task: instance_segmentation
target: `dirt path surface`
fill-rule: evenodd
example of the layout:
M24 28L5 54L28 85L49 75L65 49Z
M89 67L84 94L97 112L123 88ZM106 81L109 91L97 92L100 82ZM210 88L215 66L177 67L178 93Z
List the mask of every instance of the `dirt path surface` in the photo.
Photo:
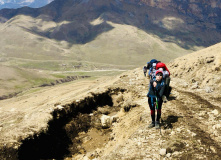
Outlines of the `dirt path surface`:
M1 142L1 151L7 159L31 159L24 154L31 152L33 159L106 159L201 159L221 159L221 100L211 93L206 93L199 90L188 90L180 86L179 79L172 77L171 85L173 89L168 102L163 104L161 124L161 129L157 130L154 128L150 129L146 126L151 122L150 113L146 96L148 89L149 80L143 76L142 67L122 74L114 78L106 78L90 81L86 80L62 85L27 94L2 101L0 101L1 123L1 134L0 138ZM100 117L105 114L109 116L114 115L118 119L108 127L101 127ZM43 153L39 148L42 146L52 147L45 142L50 137L56 137L48 142L54 146L60 144L61 145ZM64 146L68 149L61 154L56 154ZM42 143L38 149L28 150L32 147ZM66 137L57 141L58 137ZM48 137L42 138L47 135Z

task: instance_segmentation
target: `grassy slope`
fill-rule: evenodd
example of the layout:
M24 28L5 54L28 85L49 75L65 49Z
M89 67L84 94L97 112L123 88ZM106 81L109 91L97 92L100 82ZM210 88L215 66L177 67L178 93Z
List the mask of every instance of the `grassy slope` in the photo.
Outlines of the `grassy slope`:
M25 86L27 87L56 79L56 78L69 75L88 75L95 76L114 75L122 72L120 71L113 71L93 72L95 70L128 70L143 65L152 58L156 58L164 62L168 62L170 60L191 52L191 50L186 50L173 43L164 42L158 37L147 33L133 26L116 24L109 22L108 23L113 26L113 29L98 36L91 42L84 44L70 44L66 42L49 39L33 32L36 31L43 33L44 31L51 30L56 26L62 25L62 23L70 23L68 22L62 22L58 24L51 21L44 21L40 19L35 19L31 17L21 15L13 18L4 24L0 24L0 33L2 38L0 40L0 65L6 67L13 69L13 77L15 84L14 84L2 74L0 79L1 87L1 95L13 91L17 91ZM100 22L98 18L91 23L98 26ZM55 71L57 71L56 75L51 74ZM92 72L83 72L85 71L92 71Z

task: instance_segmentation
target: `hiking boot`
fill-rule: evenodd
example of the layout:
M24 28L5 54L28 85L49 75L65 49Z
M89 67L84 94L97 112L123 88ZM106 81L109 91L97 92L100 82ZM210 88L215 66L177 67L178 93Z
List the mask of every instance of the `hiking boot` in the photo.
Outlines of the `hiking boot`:
M159 121L156 121L155 123L155 127L156 129L160 129L160 125Z
M166 103L168 100L166 96L164 94L162 97L163 102Z
M155 122L151 122L153 123L149 124L148 128L153 128L155 126Z

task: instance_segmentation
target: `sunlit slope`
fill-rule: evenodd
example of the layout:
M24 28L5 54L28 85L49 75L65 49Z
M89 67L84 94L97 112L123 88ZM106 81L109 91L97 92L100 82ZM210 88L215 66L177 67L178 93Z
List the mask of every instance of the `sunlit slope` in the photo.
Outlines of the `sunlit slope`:
M158 37L147 33L135 27L127 25L115 24L110 22L106 22L113 27L113 29L100 35L93 41L84 45L75 45L70 49L75 53L80 53L76 54L83 59L90 60L90 61L115 64L129 64L137 66L143 64L150 59L155 58L168 62L170 60L183 55L190 51L183 49L177 45L173 43L168 43L164 42Z
M50 30L57 29L65 23L70 23L68 22L63 22L57 23L50 21L45 21L41 19L35 19L31 17L19 15L4 24L1 24L0 33L4 38L0 38L0 46L1 44L0 52L2 57L12 57L35 60L67 60L84 61L113 64L138 66L144 63L153 57L159 59L163 59L165 62L190 52L172 43L168 43L161 41L159 37L147 33L133 26L116 24L110 22L106 22L113 27L112 29L99 35L89 42L85 44L74 44L72 45L64 41L57 41L46 37L45 32ZM99 25L99 19L90 22L94 25Z
M38 35L34 32L32 31L40 29L47 30L49 25L49 27L51 27L55 25L53 22L49 22L45 24L44 22L38 19L34 19L26 16L18 16L13 18L7 22L3 24L0 24L0 31L1 37L0 42L1 48L0 50L1 56L6 57L14 57L28 59L42 59L40 60L49 59L61 59L63 56L60 55L65 52L64 51L56 41L52 41L48 39Z
M19 93L24 90L29 88L38 86L43 84L44 83L48 83L54 80L55 78L55 77L50 75L43 72L40 72L36 70L35 71L31 70L24 69L16 67L0 65L0 73L1 71L0 78L0 97L3 98L2 96L7 96L14 95L17 93Z
M0 46L0 62L1 68L7 68L7 70L13 71L12 77L5 77L5 74L2 74L0 80L1 88L1 95L10 94L10 93L19 91L25 88L54 80L58 77L72 76L77 75L101 76L108 75L114 75L119 73L123 70L129 70L146 64L146 62L153 58L166 62L183 55L192 52L191 50L186 50L173 43L165 42L158 37L150 33L147 33L133 26L113 23L108 21L104 22L99 18L91 21L91 25L98 26L102 23L106 23L109 29L96 36L87 43L81 44L72 43L65 41L60 41L48 38L46 33L51 32L60 28L65 24L71 23L67 21L56 23L47 19L47 17L35 18L23 15L19 15L0 25ZM102 70L102 72L93 72L97 70ZM102 26L101 30L106 30Z

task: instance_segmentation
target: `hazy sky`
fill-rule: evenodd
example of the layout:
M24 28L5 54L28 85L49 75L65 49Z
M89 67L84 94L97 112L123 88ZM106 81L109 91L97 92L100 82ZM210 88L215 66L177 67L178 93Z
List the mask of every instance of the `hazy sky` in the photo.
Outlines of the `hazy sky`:
M17 8L25 6L35 7L33 8L41 7L53 1L54 0L0 0L0 9L3 8Z

